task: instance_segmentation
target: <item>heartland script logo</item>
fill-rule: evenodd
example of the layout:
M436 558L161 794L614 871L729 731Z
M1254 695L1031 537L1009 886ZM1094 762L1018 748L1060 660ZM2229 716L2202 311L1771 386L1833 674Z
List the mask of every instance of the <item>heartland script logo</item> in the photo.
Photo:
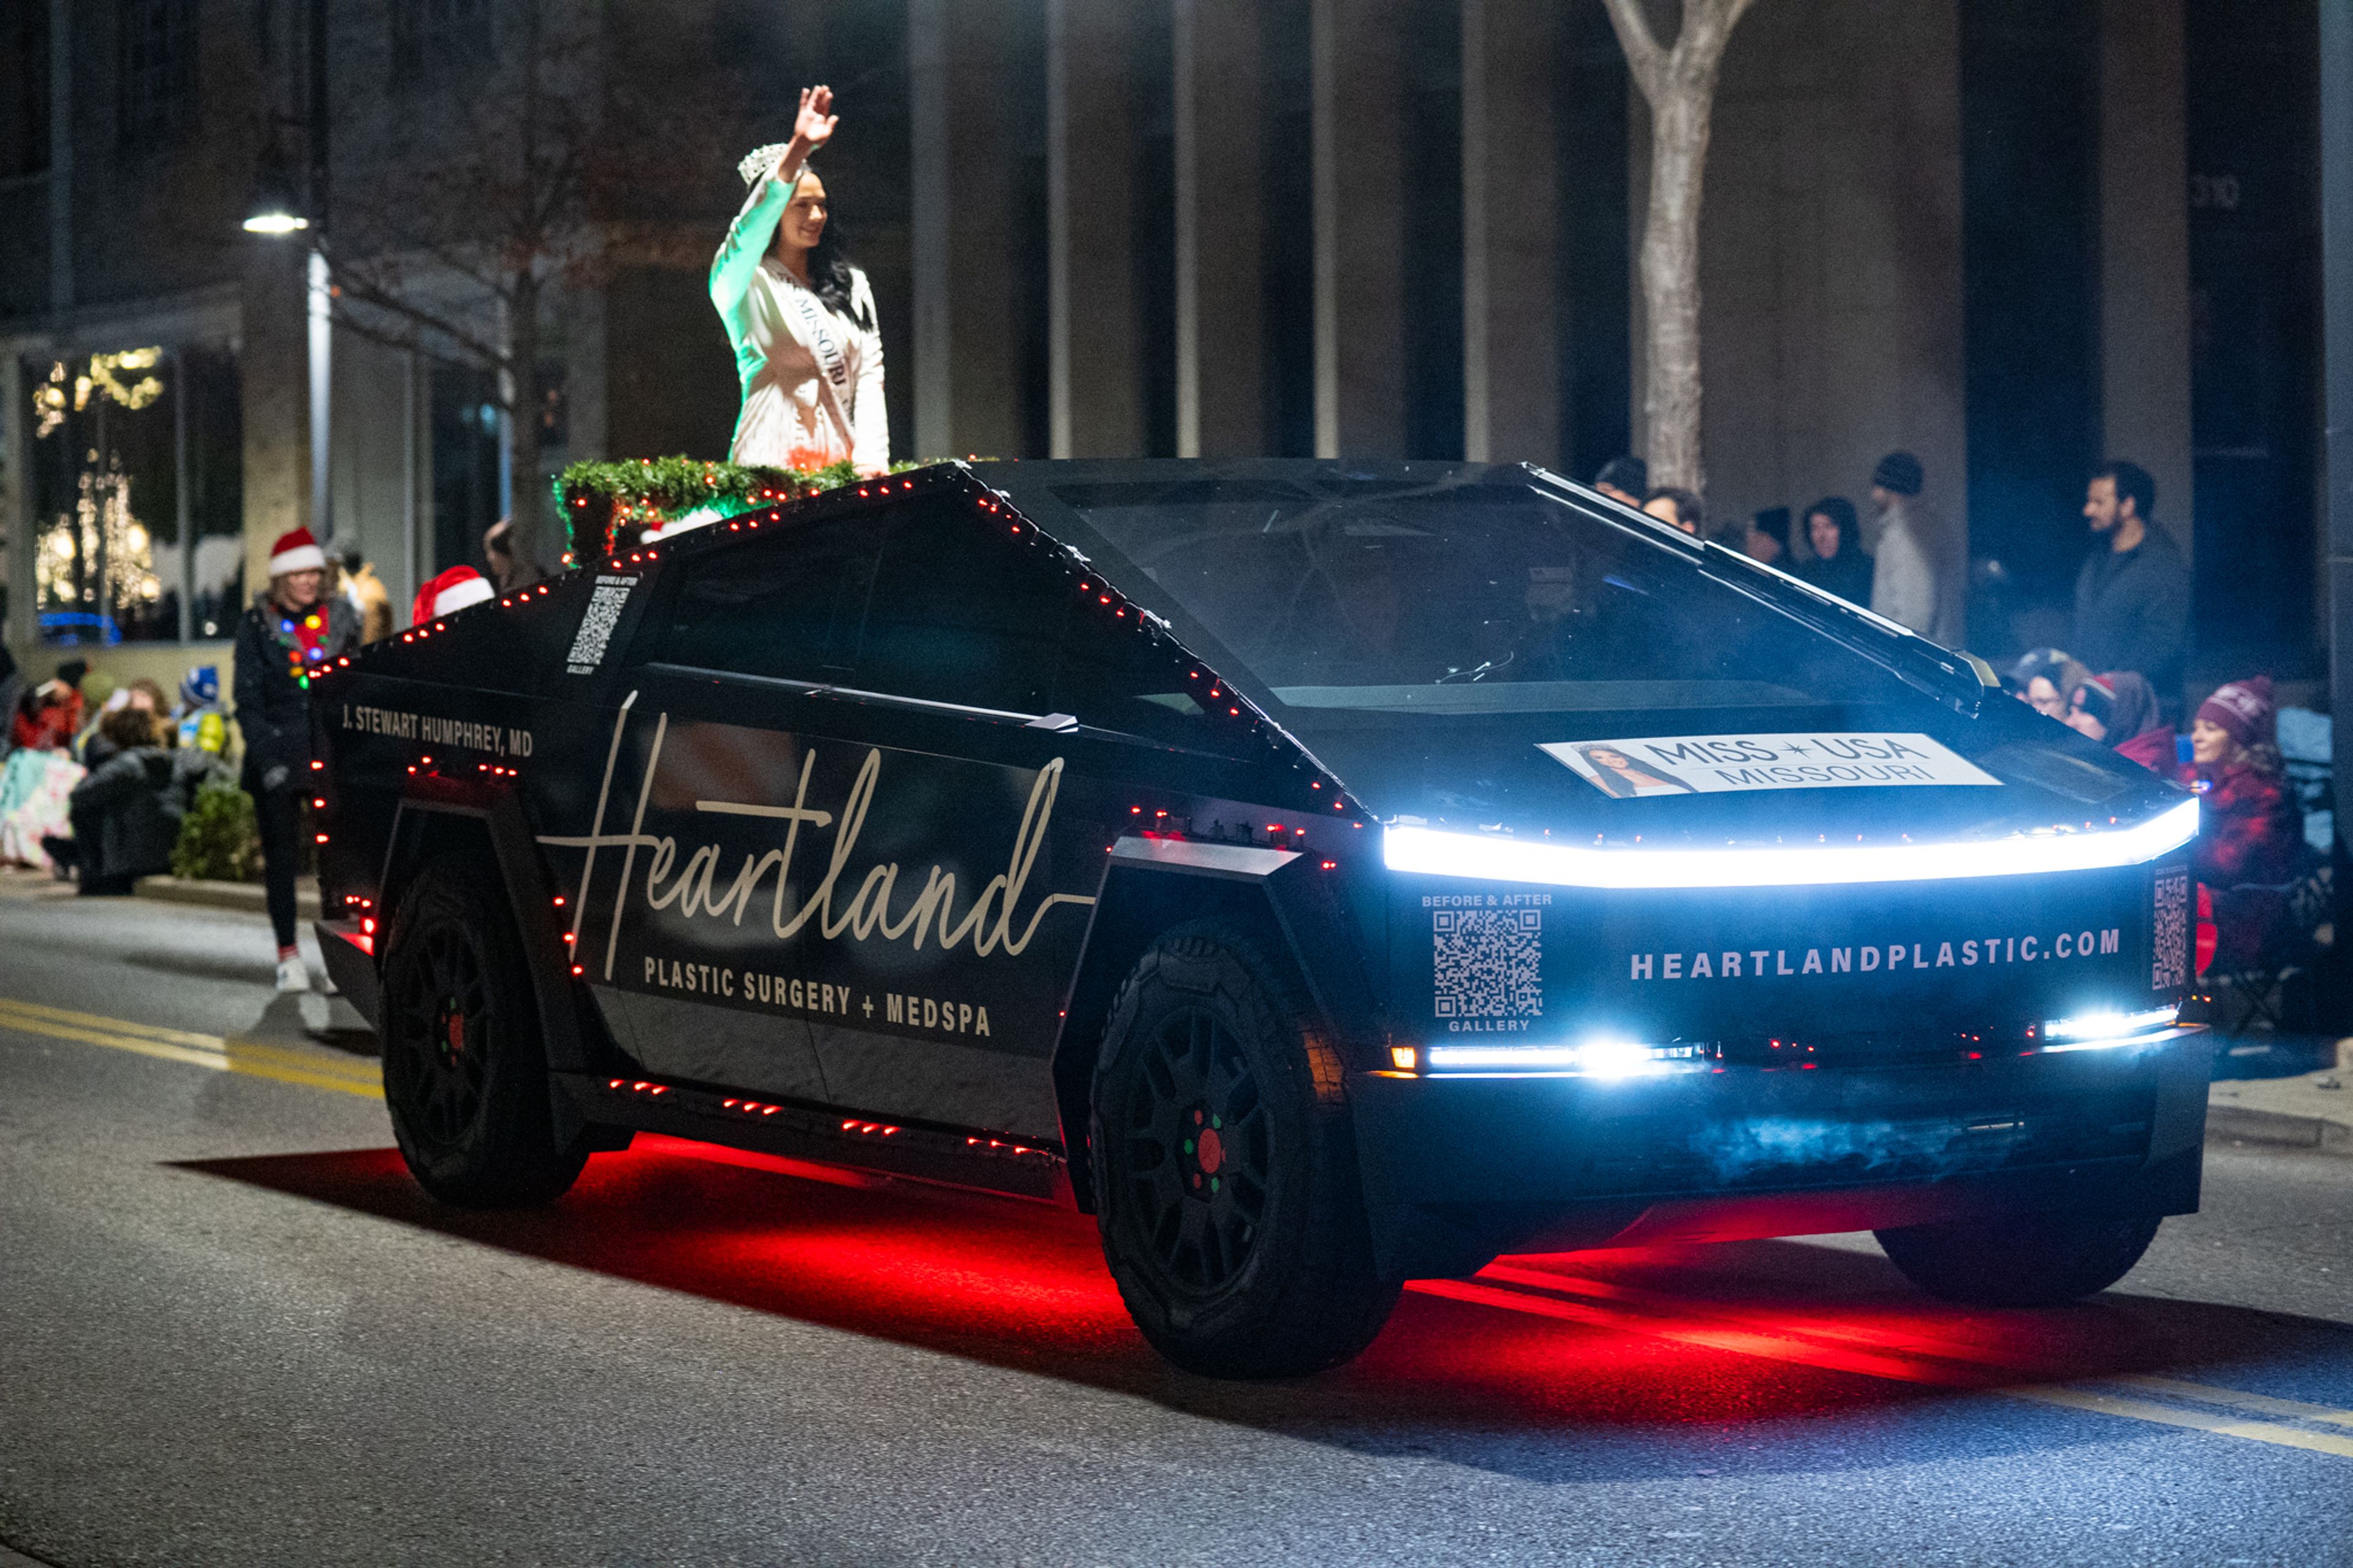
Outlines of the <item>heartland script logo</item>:
M1091 907L1092 896L1056 893L1039 899L1018 920L1028 880L1044 842L1064 763L1056 757L1039 770L1013 836L1006 870L989 879L962 912L956 912L957 876L934 863L913 899L892 910L902 868L895 862L871 866L854 876L854 891L843 889L880 778L882 752L870 747L838 813L810 805L807 793L816 753L806 751L791 805L697 799L697 813L768 819L782 826L782 845L744 854L735 875L722 883L723 847L710 842L684 846L673 836L645 833L644 821L666 738L667 714L659 716L629 832L608 834L602 829L633 692L617 721L590 835L538 837L543 846L586 848L587 855L573 910L575 946L586 922L596 858L599 849L620 848L624 855L621 881L609 923L602 978L612 979L621 917L633 895L649 910L676 909L681 916L742 923L765 882L769 884L766 918L776 941L790 942L813 923L824 940L883 938L920 951L928 938L944 952L969 941L975 956L1018 956L1033 939L1042 920L1058 906ZM823 876L790 910L794 863L804 828L833 831ZM635 878L640 848L649 851L643 883Z
M1628 977L1634 981L1736 980L1903 972L2072 960L2116 955L2122 950L2120 927L2047 934L2005 934L1973 938L1802 949L1778 948L1630 953Z

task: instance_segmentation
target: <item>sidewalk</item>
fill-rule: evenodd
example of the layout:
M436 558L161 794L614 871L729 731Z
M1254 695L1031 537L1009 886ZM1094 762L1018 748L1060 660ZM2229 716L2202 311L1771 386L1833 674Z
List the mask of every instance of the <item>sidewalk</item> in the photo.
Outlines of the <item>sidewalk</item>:
M2353 1037L2337 1042L2335 1067L2294 1077L2220 1080L2210 1089L2209 1134L2238 1142L2314 1150L2353 1156Z
M261 884L183 879L168 876L142 878L134 890L140 898L261 913L266 910L265 889ZM315 878L301 878L297 884L297 919L307 922L320 918L320 892Z

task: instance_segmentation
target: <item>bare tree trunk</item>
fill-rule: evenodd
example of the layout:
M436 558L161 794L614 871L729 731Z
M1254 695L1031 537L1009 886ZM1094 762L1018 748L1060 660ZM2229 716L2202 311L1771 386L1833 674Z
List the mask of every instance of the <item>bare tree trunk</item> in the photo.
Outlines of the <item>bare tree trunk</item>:
M1604 0L1633 79L1651 110L1651 157L1649 197L1639 263L1647 325L1643 402L1651 482L1704 493L1699 242L1703 185L1714 99L1724 50L1733 28L1754 0L1682 0L1682 22L1672 49L1659 47L1640 0Z

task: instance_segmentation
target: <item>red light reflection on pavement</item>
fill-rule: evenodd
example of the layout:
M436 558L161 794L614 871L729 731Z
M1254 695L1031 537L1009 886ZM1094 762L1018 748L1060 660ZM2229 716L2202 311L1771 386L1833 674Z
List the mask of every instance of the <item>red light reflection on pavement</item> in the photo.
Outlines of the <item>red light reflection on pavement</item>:
M2235 1353L2258 1315L2141 1298L2033 1312L1978 1312L1926 1301L1874 1255L1777 1241L1503 1259L1470 1281L1417 1281L1376 1343L1356 1363L1317 1380L1274 1385L1218 1385L1186 1377L1159 1362L1132 1325L1103 1265L1092 1218L1035 1204L967 1194L643 1135L629 1152L595 1157L571 1194L545 1210L491 1215L438 1207L420 1193L390 1149L190 1163L190 1168L455 1236L526 1256L837 1329L1130 1392L1239 1419L1281 1423L1306 1417L1455 1431L1508 1426L1629 1426L1735 1424L1943 1399L1963 1391L2184 1367Z

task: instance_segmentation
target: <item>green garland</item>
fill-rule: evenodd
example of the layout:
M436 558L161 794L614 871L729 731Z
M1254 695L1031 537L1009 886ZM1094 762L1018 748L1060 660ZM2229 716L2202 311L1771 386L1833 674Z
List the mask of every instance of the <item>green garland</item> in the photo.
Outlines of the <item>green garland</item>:
M705 510L713 517L723 517L853 483L860 476L849 459L814 469L751 467L675 457L630 460L585 460L569 465L553 482L556 504L567 525L570 564L609 557L622 544L621 532L631 527L658 526ZM914 461L892 464L893 474L922 466Z

